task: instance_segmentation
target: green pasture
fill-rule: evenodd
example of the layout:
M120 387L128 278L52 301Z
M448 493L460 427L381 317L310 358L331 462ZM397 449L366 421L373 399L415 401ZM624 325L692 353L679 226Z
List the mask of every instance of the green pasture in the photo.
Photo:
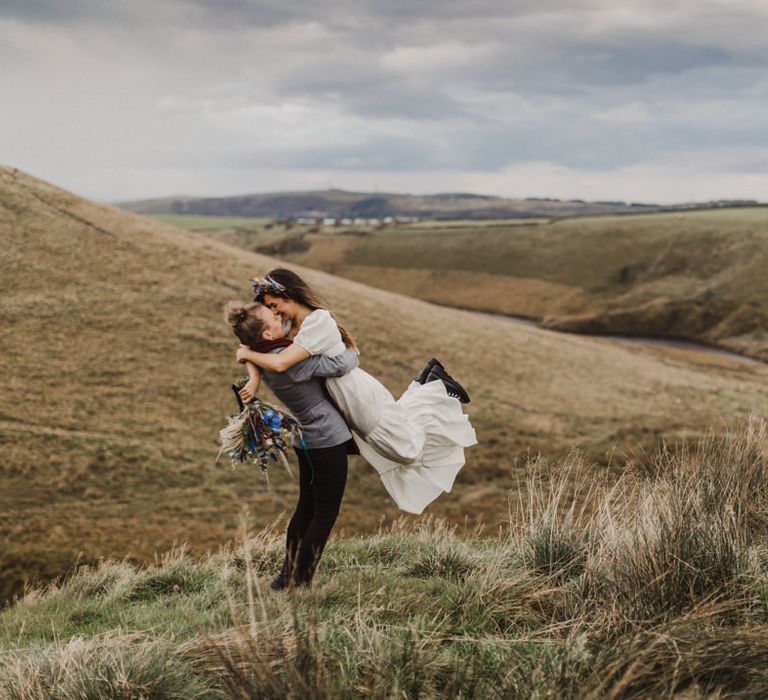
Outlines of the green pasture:
M548 223L513 223L479 226L471 222L455 222L442 226L434 221L432 226L410 225L383 229L361 239L340 264L378 267L473 271L486 273L543 279L597 291L617 282L617 271L626 265L649 266L669 246L669 257L689 259L688 267L706 269L712 265L703 260L712 248L737 249L750 237L765 239L768 229L768 209L756 208L669 214L576 218Z
M234 228L257 230L263 229L265 224L269 223L269 219L263 218L257 218L226 216L210 216L163 214L148 214L149 218L187 230L200 231Z

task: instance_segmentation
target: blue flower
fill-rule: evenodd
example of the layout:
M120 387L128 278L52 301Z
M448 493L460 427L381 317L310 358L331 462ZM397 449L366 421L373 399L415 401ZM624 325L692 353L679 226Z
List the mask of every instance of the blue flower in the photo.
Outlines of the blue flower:
M282 422L280 414L274 414L270 419L269 426L273 433L278 433L282 428Z
M270 429L274 433L279 433L282 429L282 416L277 412L271 409L266 409L262 415L263 424Z

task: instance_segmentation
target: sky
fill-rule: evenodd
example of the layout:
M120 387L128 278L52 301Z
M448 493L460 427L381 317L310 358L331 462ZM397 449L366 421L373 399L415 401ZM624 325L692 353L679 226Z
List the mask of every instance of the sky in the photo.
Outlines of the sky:
M728 198L768 199L768 1L751 0L0 0L0 163L19 168L90 198L111 201L184 194L217 196L255 192L336 188L410 193L473 192L514 197L552 197L663 203Z

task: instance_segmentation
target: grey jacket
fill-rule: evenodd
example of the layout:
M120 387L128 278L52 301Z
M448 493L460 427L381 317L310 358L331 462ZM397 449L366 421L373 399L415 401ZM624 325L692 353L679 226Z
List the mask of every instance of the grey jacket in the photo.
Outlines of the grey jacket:
M308 448L320 448L333 447L347 442L352 436L343 417L327 398L323 389L323 378L341 376L358 366L358 354L353 350L349 349L335 357L312 356L281 373L272 372L261 369L262 380L288 409L300 423L303 436ZM281 352L280 348L271 352Z

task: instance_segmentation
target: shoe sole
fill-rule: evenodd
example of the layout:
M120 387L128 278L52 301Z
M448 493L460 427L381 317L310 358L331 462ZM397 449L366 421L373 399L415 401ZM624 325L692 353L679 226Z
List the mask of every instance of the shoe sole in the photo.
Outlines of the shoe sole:
M440 371L435 371L431 381L428 376L425 382L441 380L444 385L449 396L455 398L465 405L471 401L469 395L461 384L450 375L443 367ZM433 374L433 369L429 374Z

